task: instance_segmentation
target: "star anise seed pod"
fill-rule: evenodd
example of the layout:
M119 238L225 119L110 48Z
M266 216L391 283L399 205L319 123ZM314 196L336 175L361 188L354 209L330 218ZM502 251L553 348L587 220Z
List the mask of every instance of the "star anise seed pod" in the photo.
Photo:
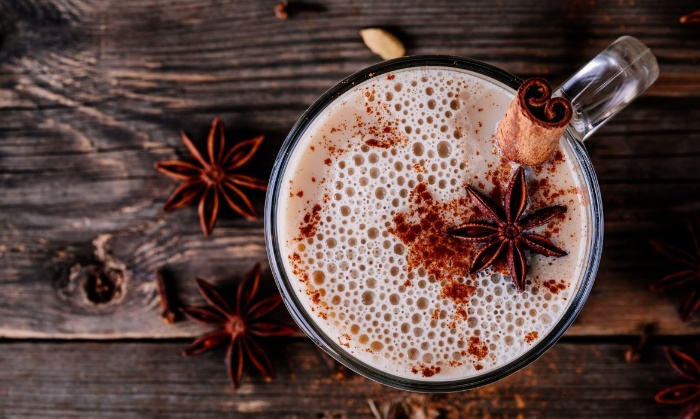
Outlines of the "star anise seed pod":
M184 350L183 356L197 355L223 343L228 344L225 361L229 377L235 388L240 386L245 354L255 366L268 379L274 379L274 373L271 363L263 349L256 341L256 337L289 336L296 330L286 326L260 321L260 318L273 311L283 301L279 295L267 298L254 303L254 299L260 280L260 265L256 264L254 268L245 275L238 287L235 306L231 307L212 285L201 279L196 279L198 290L210 307L187 307L181 309L182 313L189 318L203 324L218 327L217 329L198 338Z
M175 160L155 163L155 169L177 181L184 182L174 192L163 207L166 211L178 209L199 200L198 211L203 232L208 238L214 227L218 213L220 195L233 210L247 219L254 220L257 216L252 204L241 188L248 188L265 191L267 187L267 182L250 176L234 173L251 160L265 138L261 136L239 142L225 153L226 145L223 122L215 117L207 141L208 161L203 157L185 132L181 131L182 140L196 162L190 163Z
M448 230L449 234L485 244L474 258L469 274L475 274L485 269L504 257L517 290L521 293L524 289L527 271L527 264L524 253L525 249L547 256L562 257L568 253L556 246L546 237L526 231L546 224L565 213L567 209L563 206L553 206L540 209L526 216L522 215L527 203L527 186L523 167L519 167L510 181L505 194L503 209L495 206L483 195L471 186L466 187L467 192L473 203L489 220L485 221L471 221Z
M675 371L683 377L693 382L691 383L679 384L664 389L657 393L655 397L656 402L662 404L680 405L681 404L686 405L682 413L682 418L690 419L695 417L700 410L700 401L697 400L700 395L700 367L695 359L687 354L676 350L670 347L665 347L664 350L669 362Z
M682 296L679 308L679 314L682 321L685 322L696 312L700 309L700 292L697 290L693 290Z
M680 23L700 23L700 10L697 10L687 15L683 16L679 19Z
M700 402L695 402L689 404L685 406L681 413L681 419L694 419L699 417L700 411Z
M683 287L692 287L682 298L679 310L682 321L687 321L690 316L700 308L700 238L698 234L700 227L700 223L697 218L688 220L688 227L693 243L694 251L689 252L679 247L662 242L653 240L651 242L652 247L659 253L664 256L670 261L678 265L681 269L662 278L654 282L650 286L650 290L658 292L663 292L669 289Z

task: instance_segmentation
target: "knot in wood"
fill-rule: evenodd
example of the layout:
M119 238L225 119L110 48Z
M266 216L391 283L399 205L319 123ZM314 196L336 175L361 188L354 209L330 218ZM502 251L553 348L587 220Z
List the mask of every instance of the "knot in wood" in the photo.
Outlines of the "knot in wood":
M109 303L115 296L117 292L121 293L121 285L123 281L123 271L110 268L100 264L89 266L86 273L86 277L84 281L84 287L87 299L95 304L102 304Z

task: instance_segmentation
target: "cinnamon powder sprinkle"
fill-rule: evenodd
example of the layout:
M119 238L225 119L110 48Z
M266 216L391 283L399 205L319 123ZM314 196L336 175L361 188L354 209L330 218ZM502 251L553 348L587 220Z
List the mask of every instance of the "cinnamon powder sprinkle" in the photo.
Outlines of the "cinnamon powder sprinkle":
M386 149L390 148L394 145L388 142L381 142L376 139L370 139L366 141L365 140L365 144L370 147L374 147Z
M455 224L455 220L469 219L473 212L465 196L446 203L437 203L429 191L425 183L420 183L410 192L409 207L406 212L397 213L393 218L393 225L387 230L402 242L406 250L406 258L409 272L421 267L438 282L447 281L442 292L443 298L452 298L456 304L466 303L476 290L474 287L456 282L455 278L465 276L469 270L471 262L470 258L464 256L473 254L474 244L446 234L447 229Z
M476 291L476 287L469 285L463 284L455 281L451 281L444 285L441 292L441 297L444 299L448 298L453 300L457 304L467 304L472 296Z
M309 282L309 277L308 273L303 264L302 258L298 253L294 252L289 256L289 260L292 267L292 273L299 278L303 283L308 284Z
M564 280L557 281L553 279L551 280L544 281L542 285L551 293L555 295L556 295L561 291L565 290L567 287L567 285Z
M311 298L313 303L318 305L321 301L321 293L317 290L308 290L307 293Z
M397 131L398 125L390 122L388 122L383 127L369 126L357 131L356 134L365 140L364 142L366 146L384 149L392 148L399 144L407 142L408 138Z
M538 337L538 333L537 331L534 331L527 333L524 337L525 342L527 343L531 343L537 339Z
M489 352L488 348L486 344L482 342L480 338L476 336L469 337L467 352L471 355L476 357L480 361L485 359Z
M403 132L399 130L399 120L390 118L387 104L380 101L374 101L375 92L367 90L364 95L367 99L366 104L366 113L372 115L376 115L376 121L371 124L365 123L359 114L356 117L356 124L352 127L354 136L358 137L366 146L384 149L389 149L401 144L408 142L408 138Z
M310 238L315 236L318 222L320 221L320 212L322 208L320 204L315 204L310 212L305 215L302 223L299 230L302 238Z
M441 371L441 367L437 366L433 366L421 365L417 367L415 365L412 369L413 374L417 374L420 372L423 377L431 377L437 374Z

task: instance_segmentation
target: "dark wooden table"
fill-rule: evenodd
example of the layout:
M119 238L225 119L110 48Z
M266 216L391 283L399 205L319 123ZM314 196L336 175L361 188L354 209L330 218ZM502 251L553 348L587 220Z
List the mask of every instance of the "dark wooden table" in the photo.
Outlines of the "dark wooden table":
M676 312L678 296L651 293L647 284L672 270L666 261L651 250L648 239L682 237L682 218L700 207L700 25L681 25L678 18L700 7L697 2L676 0L478 1L414 1L328 0L292 3L290 19L282 22L273 15L274 0L0 0L0 417L215 417L228 416L320 418L371 417L370 399L380 408L403 400L452 417L677 417L680 408L655 405L652 397L661 388L684 381L667 366L662 345L691 346L700 330L700 318L682 324ZM320 94L344 77L379 60L361 42L357 29L377 26L389 28L403 40L410 54L441 53L478 58L524 77L542 74L557 85L620 35L630 34L644 41L657 55L662 73L654 86L586 143L600 180L605 210L605 247L596 285L582 313L561 342L530 367L494 385L474 391L447 395L421 396L389 389L354 374L338 381L313 344L300 333L270 345L278 379L268 384L256 370L247 367L242 387L234 392L225 374L222 348L196 358L181 358L180 351L205 328L183 321L168 326L161 320L153 273L162 268L183 304L201 303L192 279L197 275L219 284L234 284L254 262L263 262L263 293L275 293L264 250L262 221L248 222L225 211L211 239L203 239L194 207L165 215L160 208L175 186L153 169L153 162L187 156L177 132L183 128L202 141L215 115L226 121L228 137L236 139L263 133L267 138L256 164L256 175L266 178L285 135L302 113ZM640 364L626 364L624 354L648 323L654 328L651 345ZM253 195L254 206L261 212L265 195ZM282 309L276 316L292 323Z

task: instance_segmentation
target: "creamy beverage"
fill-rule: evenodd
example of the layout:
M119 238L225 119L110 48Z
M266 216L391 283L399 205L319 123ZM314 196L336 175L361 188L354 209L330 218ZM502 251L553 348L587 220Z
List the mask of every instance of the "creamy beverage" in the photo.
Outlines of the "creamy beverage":
M277 237L290 283L310 318L341 350L374 368L399 377L430 381L453 380L478 376L506 364L524 354L546 336L564 314L581 281L589 236L584 184L572 151L563 139L551 160L536 168L526 168L529 201L524 214L553 205L567 206L566 215L533 230L569 253L559 259L527 252L528 270L524 292L518 292L505 267L498 264L474 275L468 274L474 255L483 245L445 234L448 229L470 220L484 220L464 191L469 184L501 206L505 189L518 166L502 158L495 137L496 127L515 93L475 73L444 67L415 67L376 76L344 93L315 118L296 146L284 172L277 207Z

